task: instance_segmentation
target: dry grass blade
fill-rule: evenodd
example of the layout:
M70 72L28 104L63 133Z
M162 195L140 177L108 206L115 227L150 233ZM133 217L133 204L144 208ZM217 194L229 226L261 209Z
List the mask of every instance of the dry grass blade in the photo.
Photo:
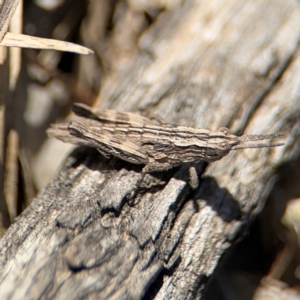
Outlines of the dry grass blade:
M93 51L85 47L75 44L63 41L56 40L52 39L48 39L30 36L22 34L16 34L7 32L0 44L1 46L16 47L26 48L43 49L47 49L63 51L72 52L86 55L94 53Z

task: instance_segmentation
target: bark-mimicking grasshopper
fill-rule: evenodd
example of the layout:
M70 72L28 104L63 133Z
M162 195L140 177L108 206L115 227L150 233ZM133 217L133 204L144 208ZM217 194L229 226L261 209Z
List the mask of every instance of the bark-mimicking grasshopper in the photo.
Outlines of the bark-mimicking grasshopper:
M133 113L125 112L118 112L110 110L100 110L89 107L83 104L74 104L73 111L78 115L93 120L86 125L83 125L76 122L71 122L68 124L54 125L48 130L48 134L67 142L86 145L97 148L99 152L106 157L115 156L123 160L136 164L141 164L145 165L142 171L143 174L156 171L163 171L180 165L186 163L191 163L199 161L213 162L219 160L226 155L232 150L236 150L248 148L256 148L275 147L285 145L282 143L262 143L258 141L276 138L285 135L282 133L277 133L265 135L244 135L239 137L231 133L227 128L223 127L216 131L167 124L158 122ZM195 189L198 185L197 175L195 177L195 169L191 167L190 171L191 185Z

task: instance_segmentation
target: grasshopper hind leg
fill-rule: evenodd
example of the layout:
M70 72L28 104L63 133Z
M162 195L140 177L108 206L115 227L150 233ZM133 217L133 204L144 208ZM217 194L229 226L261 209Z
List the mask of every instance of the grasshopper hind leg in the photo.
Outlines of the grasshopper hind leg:
M111 159L112 157L112 155L103 150L99 148L97 148L97 151L103 156L107 159Z

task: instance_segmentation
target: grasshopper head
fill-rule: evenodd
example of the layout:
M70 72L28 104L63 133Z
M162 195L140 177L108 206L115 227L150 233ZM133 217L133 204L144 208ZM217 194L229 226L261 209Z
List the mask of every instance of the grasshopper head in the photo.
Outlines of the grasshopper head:
M280 137L284 135L282 132L265 135L245 135L238 137L230 133L229 129L222 127L217 131L211 132L208 139L206 155L205 159L207 162L211 162L219 160L223 157L227 155L231 150L235 150L251 148L270 148L284 145L284 143L262 143L257 141L272 139Z
M231 150L240 143L238 137L230 133L230 132L227 128L223 127L218 130L219 131L211 132L209 136L207 145L205 161L210 162L216 161L227 155L230 151Z

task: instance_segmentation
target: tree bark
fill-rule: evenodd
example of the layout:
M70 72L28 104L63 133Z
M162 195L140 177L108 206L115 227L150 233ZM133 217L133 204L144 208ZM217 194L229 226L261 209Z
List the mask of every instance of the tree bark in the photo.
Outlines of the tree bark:
M162 11L157 19L138 39L139 50L136 56L103 81L97 103L98 107L127 111L146 110L158 115L171 123L215 130L223 126L229 127L234 133L263 134L282 131L286 132L285 147L241 150L231 153L220 161L209 164L198 163L200 186L195 192L189 186L186 165L169 171L147 175L135 199L127 200L126 195L131 192L141 175L141 167L115 159L109 160L102 157L96 150L84 147L76 149L69 157L57 176L38 196L9 229L0 243L0 299L67 299L189 299L202 298L207 282L213 275L222 257L241 236L244 229L260 211L273 185L276 166L299 155L300 113L299 88L300 55L299 51L300 29L300 3L286 0L220 1L185 1L169 10Z

